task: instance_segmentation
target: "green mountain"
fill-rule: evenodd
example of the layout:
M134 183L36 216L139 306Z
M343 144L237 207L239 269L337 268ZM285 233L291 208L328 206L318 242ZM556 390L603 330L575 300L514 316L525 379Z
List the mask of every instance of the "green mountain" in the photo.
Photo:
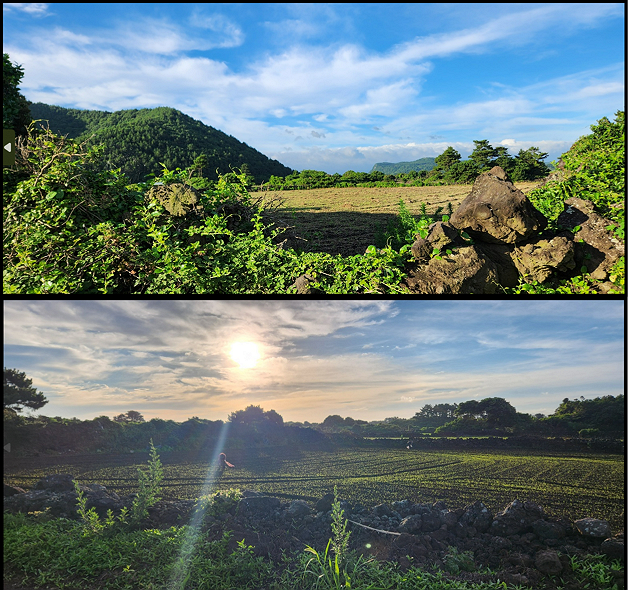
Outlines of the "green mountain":
M371 172L378 171L389 174L397 175L395 174L406 173L412 171L423 171L421 170L429 171L433 169L435 165L435 158L431 157L426 157L414 161L408 162L391 163L385 162L375 164Z
M113 112L72 109L32 102L29 106L33 119L48 120L52 132L75 139L85 140L94 135L90 143L105 144L105 160L112 169L120 167L132 183L145 181L148 173L160 174L162 170L161 161L169 170L191 166L197 157L203 154L208 158L202 169L202 176L212 179L217 179L216 171L223 175L246 164L256 183L266 182L271 175L286 176L293 171L276 160L271 159L244 143L175 109L167 107L124 110Z

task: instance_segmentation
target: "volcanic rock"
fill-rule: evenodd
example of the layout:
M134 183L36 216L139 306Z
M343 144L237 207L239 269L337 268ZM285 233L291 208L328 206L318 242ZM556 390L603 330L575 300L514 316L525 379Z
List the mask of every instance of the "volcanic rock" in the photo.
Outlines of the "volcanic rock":
M287 512L290 516L296 518L308 515L311 513L311 509L305 501L301 500L295 500L291 502Z
M625 550L625 546L623 539L615 538L608 538L603 541L599 549L611 559L625 560L626 555Z
M16 486L12 486L5 484L4 485L4 497L14 496L14 495L27 492L26 491L26 490Z
M334 493L328 493L319 500L318 501L315 506L315 510L318 512L329 512L332 508L332 504L334 501Z
M563 236L557 236L549 240L540 239L515 248L512 256L517 269L527 283L531 283L535 281L542 283L555 271L566 271L577 267L574 260L575 244Z
M51 492L59 492L74 491L74 482L72 474L51 474L38 481L35 485L33 489L38 490L45 490Z
M541 551L536 555L535 562L536 568L543 573L549 575L557 575L562 572L563 566L558 555L555 551Z
M191 211L203 209L199 204L200 192L195 188L183 183L176 183L162 184L155 184L147 193L147 198L151 200L155 200L165 207L169 214L173 216L185 216Z
M590 518L585 518L574 521L574 525L582 535L587 536L601 538L607 538L611 536L611 531L608 522L605 520Z
M496 266L475 246L471 245L459 249L447 256L440 259L432 258L427 265L422 265L408 271L408 275L402 284L408 287L413 293L430 294L495 294L499 288L499 279Z
M542 540L553 539L559 539L564 537L566 532L564 528L557 523L553 523L541 519L534 521L531 525L532 529L537 536Z
M585 266L592 278L603 280L607 278L611 269L620 256L625 256L625 245L606 227L614 225L611 221L595 213L593 202L575 197L565 200L565 210L558 216L557 225L571 229L581 227L574 235L575 246L575 262L578 267Z
M272 512L280 507L280 501L277 497L263 496L244 498L241 500L238 508L240 513L251 515L260 515L267 514Z
M422 519L421 515L411 515L407 517L402 520L399 526L399 532L413 534L417 534L421 532L422 528Z
M483 503L479 501L477 501L465 507L465 511L458 521L458 530L467 528L471 528L480 533L486 532L489 528L493 519L493 515Z
M386 504L380 504L373 507L372 511L374 515L379 516L392 516L392 511L390 507Z
M77 511L77 494L74 488L74 482L70 474L53 474L39 480L31 491L10 496L4 498L4 508L12 512L42 512L48 509L51 515L67 518L78 518ZM79 485L79 490L83 492L86 502L86 509L94 508L97 514L102 518L106 517L108 509L117 514L124 505L120 497L114 492L109 492L104 486L96 484Z
M515 243L524 241L547 226L547 220L539 211L535 209L525 195L510 182L504 170L496 165L489 171L482 174L476 179L471 192L454 212L449 221L451 225L478 240L490 243Z
M490 530L491 534L503 536L509 536L525 532L530 528L533 522L543 518L544 512L542 507L531 502L523 502L516 500L510 504L501 512L496 515L494 520L491 525Z
M426 533L430 533L438 530L441 526L441 521L439 512L432 510L428 512L421 515L422 519L422 531Z

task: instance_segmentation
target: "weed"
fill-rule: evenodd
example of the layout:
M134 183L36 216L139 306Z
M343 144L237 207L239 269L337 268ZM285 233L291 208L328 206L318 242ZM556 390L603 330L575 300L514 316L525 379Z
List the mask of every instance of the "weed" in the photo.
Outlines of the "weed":
M138 474L139 492L133 501L131 509L130 522L132 526L136 526L144 519L148 516L148 508L154 505L161 498L158 496L159 490L159 486L163 478L163 468L151 438L150 443L150 458L148 462L148 471L146 472L138 467Z
M163 469L159 457L151 439L150 444L150 458L148 464L148 472L144 472L141 468L138 468L138 474L139 492L133 500L130 513L126 507L122 508L119 516L115 519L111 510L107 510L107 518L103 522L92 506L88 511L86 507L87 501L78 483L74 480L74 485L77 496L77 511L84 523L84 533L99 533L105 530L111 531L115 524L126 525L132 528L137 528L141 522L148 514L148 508L152 506L160 499L157 495L159 490L159 485L163 477Z
M434 221L433 217L427 215L425 202L421 203L419 219L415 218L409 211L403 199L399 199L399 212L397 216L389 222L384 232L376 235L376 244L389 246L392 250L399 251L403 246L412 244L415 240L417 235L423 238L427 237L428 227Z
M473 553L469 551L459 552L457 548L452 546L448 546L448 551L443 560L443 569L452 574L457 574L461 571L471 572L476 570L476 568L473 557Z
M238 505L242 497L242 492L238 489L231 488L224 491L218 491L210 495L198 497L196 509L203 511L206 515L210 515L216 518L221 516L229 512Z
M347 519L343 518L344 510L341 509L337 494L337 486L334 486L334 501L332 505L332 522L331 526L332 532L332 548L340 563L343 561L348 550L349 538L351 533L346 531L346 528L348 523Z

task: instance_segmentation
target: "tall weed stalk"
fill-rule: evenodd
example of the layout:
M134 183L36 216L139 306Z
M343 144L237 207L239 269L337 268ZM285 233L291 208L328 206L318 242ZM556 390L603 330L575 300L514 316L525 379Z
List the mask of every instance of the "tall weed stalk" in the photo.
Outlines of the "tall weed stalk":
M87 499L75 480L74 485L77 496L77 512L83 521L85 534L97 534L105 531L114 532L114 525L124 525L130 528L137 528L141 521L148 516L148 508L152 506L161 498L158 496L160 483L163 478L163 468L151 438L150 443L150 458L148 462L148 472L138 468L138 476L139 492L133 500L130 513L126 507L122 508L119 516L115 519L112 510L107 510L107 516L104 520L100 519L93 506L87 509Z

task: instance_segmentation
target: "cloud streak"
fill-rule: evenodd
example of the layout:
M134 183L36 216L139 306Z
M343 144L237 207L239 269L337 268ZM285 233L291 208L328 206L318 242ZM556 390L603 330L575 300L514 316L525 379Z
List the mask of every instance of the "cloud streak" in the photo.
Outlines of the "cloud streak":
M505 397L522 412L552 411L564 397L614 395L623 392L623 309L620 302L560 302L490 303L359 301L181 301L9 301L5 302L5 364L26 372L50 400L44 414L86 417L137 410L147 416L184 420L193 415L224 420L229 413L253 404L278 411L285 419L319 421L334 412L362 419L381 419L393 415L411 416L426 403L455 402L492 396ZM242 370L228 357L232 341L258 342L262 356L255 370Z
M445 64L486 58L491 60L521 53L523 66L546 44L552 46L624 16L621 4L581 4L502 7L471 27L454 27L382 47L369 46L355 30L360 9L342 5L315 7L272 6L265 10L273 18L247 20L226 6L213 10L207 5L197 5L189 14L175 15L162 8L149 15L129 14L126 18L114 8L113 16L72 29L57 21L62 5L44 4L4 4L5 16L34 19L5 33L5 51L26 69L22 89L29 100L93 109L113 109L172 106L225 131L292 167L329 170L334 160L364 171L388 152L396 159L409 160L433 154L456 141L472 146L469 133L484 134L496 143L506 136L527 147L543 142L560 151L598 118L623 104L623 64L621 54L607 56L613 66L577 69L562 56L564 74L527 76L537 81L517 86L505 82L498 69L493 76L477 70L478 85L492 96L477 101L477 91L461 82L449 86L446 97L439 89L447 79ZM265 41L269 31L276 36L278 29L284 33L281 40ZM444 142L426 142L430 135L448 135ZM330 30L339 37L332 41L323 36ZM247 56L239 61L232 59L241 50ZM461 14L477 11L461 5Z

